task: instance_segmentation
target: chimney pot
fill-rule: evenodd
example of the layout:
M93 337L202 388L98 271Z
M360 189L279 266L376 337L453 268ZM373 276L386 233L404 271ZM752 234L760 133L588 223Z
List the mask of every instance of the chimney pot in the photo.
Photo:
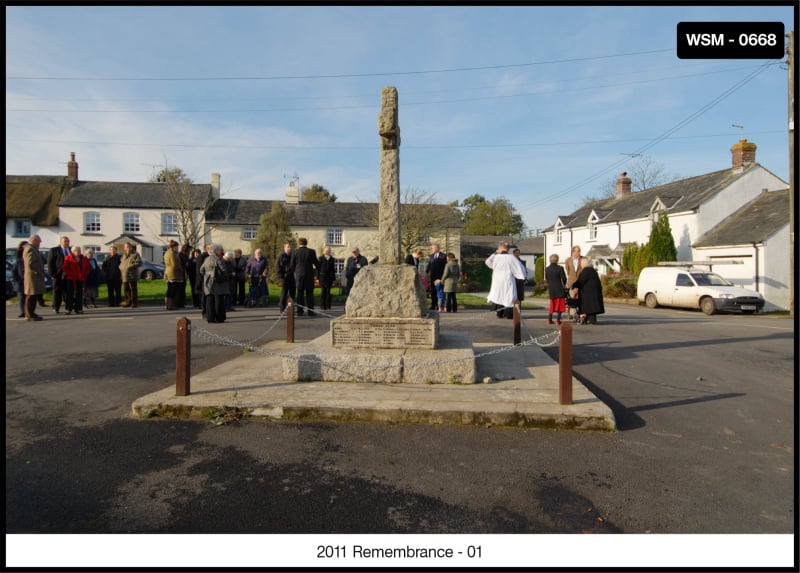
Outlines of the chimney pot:
M627 172L622 172L619 177L616 181L616 196L618 197L631 193L632 181L633 180L627 177Z
M757 147L755 143L749 142L745 139L740 139L737 143L732 146L730 150L732 155L732 168L736 171L742 171L747 166L755 162L756 152Z
M68 165L68 174L67 178L73 182L78 182L78 164L75 160L75 152L70 152L70 160L67 165Z

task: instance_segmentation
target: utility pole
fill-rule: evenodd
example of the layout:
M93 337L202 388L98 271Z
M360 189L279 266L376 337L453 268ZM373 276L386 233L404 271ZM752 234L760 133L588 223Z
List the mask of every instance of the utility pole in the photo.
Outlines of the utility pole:
M789 31L788 36L787 56L788 72L788 123L789 145L789 215L790 237L790 297L789 306L790 316L794 318L795 266L795 243L794 214L795 194L796 190L794 158L794 56L794 31Z

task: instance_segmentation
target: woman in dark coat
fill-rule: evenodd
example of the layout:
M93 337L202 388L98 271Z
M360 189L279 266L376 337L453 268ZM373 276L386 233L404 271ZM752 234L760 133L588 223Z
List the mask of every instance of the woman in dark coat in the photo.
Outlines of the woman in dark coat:
M591 262L588 258L582 257L581 262L581 270L576 281L571 286L580 290L580 302L581 324L597 324L597 314L602 314L605 312L604 307L601 281L597 272L593 267Z

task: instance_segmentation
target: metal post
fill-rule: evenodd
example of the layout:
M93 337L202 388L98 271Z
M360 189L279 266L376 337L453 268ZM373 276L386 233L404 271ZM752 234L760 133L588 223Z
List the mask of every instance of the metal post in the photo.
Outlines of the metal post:
M293 300L292 298L288 298L286 310L287 314L287 342L294 343L294 319L295 317Z
M520 309L519 311L520 304L519 300L515 300L513 304L513 316L514 338L514 345L519 345L521 342L521 322Z
M572 404L572 358L573 354L572 343L572 326L568 323L564 323L560 327L559 362L559 400L560 404L565 405Z
M191 347L191 322L187 317L183 317L177 320L176 370L176 396L186 396L190 394L190 369Z

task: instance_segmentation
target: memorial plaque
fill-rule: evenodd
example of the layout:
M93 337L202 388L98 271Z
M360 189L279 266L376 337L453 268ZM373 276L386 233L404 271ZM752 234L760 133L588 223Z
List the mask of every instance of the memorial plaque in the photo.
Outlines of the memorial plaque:
M438 320L433 318L429 319L362 319L340 318L332 320L330 329L331 339L331 345L335 348L370 348L399 349L408 348L431 349L435 348L438 336Z

